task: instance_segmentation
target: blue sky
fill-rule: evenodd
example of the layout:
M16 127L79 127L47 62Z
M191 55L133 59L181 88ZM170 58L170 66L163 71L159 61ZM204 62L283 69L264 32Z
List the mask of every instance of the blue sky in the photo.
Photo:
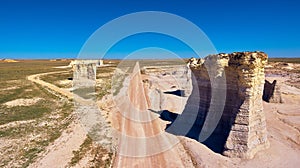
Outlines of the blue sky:
M258 50L266 52L271 57L300 57L300 9L300 1L294 0L274 0L270 1L256 0L224 0L220 1L198 0L187 1L181 0L100 0L96 1L88 0L82 1L74 0L0 0L0 58L61 58L66 57L71 58L75 58L88 37L101 26L113 19L129 13L143 11L160 11L172 13L188 19L202 29L210 39L216 48L218 52L226 52L243 51L248 50L253 51ZM131 37L120 42L121 47L115 46L111 52L121 54L144 47L163 47L169 46L183 50L187 49L186 54L182 57L190 57L188 50L185 45L180 45L178 41L172 39L164 36L160 37L156 34L149 34L144 36L139 35L135 37Z

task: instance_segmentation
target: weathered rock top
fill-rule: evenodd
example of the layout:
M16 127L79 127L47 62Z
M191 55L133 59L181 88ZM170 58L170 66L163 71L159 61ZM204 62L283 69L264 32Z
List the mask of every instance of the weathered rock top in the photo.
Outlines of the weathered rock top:
M248 69L249 68L259 67L263 67L266 65L268 56L263 52L258 51L252 52L247 52L249 51L245 52L235 52L227 54L228 53L221 53L213 55L208 55L207 57L203 58L195 59L197 58L191 58L189 61L190 67L195 68L200 67L203 65L207 66L210 65L218 64L218 65L223 67L230 66L241 66L246 65Z
M79 65L83 65L84 66L90 64L95 64L96 66L100 66L104 65L103 60L94 60L83 59L79 60L74 60L70 62L69 66Z

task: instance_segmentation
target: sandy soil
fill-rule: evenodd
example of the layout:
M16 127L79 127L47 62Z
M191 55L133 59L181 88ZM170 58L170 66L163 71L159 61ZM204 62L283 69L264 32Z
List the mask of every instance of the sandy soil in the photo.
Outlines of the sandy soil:
M151 141L145 141L141 148L139 142L120 135L119 148L112 167L250 167L298 167L300 164L300 103L300 89L296 87L298 78L296 72L290 71L300 69L298 65L290 64L286 65L270 64L267 71L266 79L270 81L276 79L281 88L284 103L264 103L264 110L266 114L268 137L270 144L270 148L266 150L258 152L252 160L245 160L237 158L231 158L225 157L212 151L204 145L194 140L184 137L179 137L169 134L164 134L165 124L155 115L148 115L143 114L149 106L149 99L147 99L148 91L141 82L146 76L132 75L129 82L132 84L122 89L118 100L121 106L111 110L115 112L110 117L114 126L118 131L135 138L146 137L154 137L162 133L166 139L162 141L158 138ZM73 155L72 151L77 150L84 139L85 135L79 123L75 122L63 134L63 135L47 148L47 152L35 163L30 167L64 167L70 160ZM28 79L47 87L72 99L72 93L40 80L39 79L40 74L28 77ZM172 147L155 155L140 157L132 157L123 155L124 153L135 154L143 154L156 150L152 148L161 146L167 142L175 142ZM181 99L176 96L169 95L167 98L167 107L172 111L177 111L179 114L182 107L178 102L184 102L185 97ZM159 82L155 87L160 87L161 90L170 90L175 84L165 79L166 83ZM134 116L138 116L137 120L152 120L149 122L137 122L127 118L123 112L128 112ZM77 167L83 167L88 158L84 158ZM169 77L154 76L156 79Z
M284 103L268 103L264 102L264 110L266 114L267 122L268 136L270 143L270 148L266 150L258 152L254 158L250 160L246 160L237 158L231 158L225 157L220 154L215 153L204 145L194 140L184 137L180 137L180 142L171 149L156 155L149 157L140 158L117 156L115 162L114 167L130 167L132 166L141 167L213 167L297 167L300 163L300 115L299 111L300 107L300 89L299 89L288 84L291 80L291 76L296 75L290 72L286 75L282 72L291 69L286 67L275 67L280 71L272 72L267 72L266 79L270 81L276 79L281 87L281 91L283 94ZM139 124L124 118L123 116L116 117L116 122L119 122L120 131L130 135L139 137L142 136L146 137L155 135L161 132L165 125L159 123L159 121L152 121L151 124ZM147 104L145 101L146 99L133 100L135 96L144 97L143 92L146 94L138 85L137 81L130 84L134 88L129 88L128 95L133 97L130 98L130 102L140 109L141 105L136 103L142 103L142 110ZM178 102L183 101L177 96L167 96L167 102L166 107L176 112L182 106L178 106ZM169 79L161 80L154 86L166 91L176 84ZM127 142L121 144L123 145L134 150L139 150L134 147L133 143ZM168 76L163 77L159 76L149 77L148 75L148 79L159 79L168 78ZM193 161L191 162L180 162L184 159L182 158ZM293 70L296 66L292 64L288 64L288 67L293 67ZM177 155L179 151L183 153L183 157ZM148 142L147 145L154 147L156 146ZM143 150L150 150L150 149L144 146ZM120 109L127 110L126 105L125 107ZM131 80L136 80L133 76ZM269 66L274 69L273 65ZM158 143L162 142L156 141Z
M56 168L66 167L72 158L73 156L73 151L79 149L79 148L86 136L85 130L83 130L82 126L77 122L75 122L70 125L68 129L63 132L63 133L54 143L47 147L46 152L42 155L38 161L33 164L32 164L28 167L37 168L35 167L44 168Z
M19 88L16 86L11 86L13 87L9 87L1 89L2 91L9 90L13 90Z
M50 74L63 73L68 71L59 71L57 72L52 72L37 74L28 76L27 79L31 81L41 85L42 86L46 87L58 93L71 99L75 98L74 97L74 95L70 92L64 89L62 89L52 84L46 82L40 79L40 76L48 75Z
M59 168L67 166L73 156L73 151L78 150L80 146L83 142L86 137L86 133L79 121L75 119L75 121L70 125L68 129L64 131L60 137L56 140L55 139L54 143L47 147L46 152L42 154L38 157L40 158L33 164L29 166L31 167L48 168L48 167L55 168L55 167ZM31 81L39 84L43 86L43 87L47 87L53 91L63 95L71 99L74 98L73 94L70 92L64 89L62 89L56 86L41 80L40 81L40 76L45 75L57 73L62 73L60 72L52 72L48 73L38 74L32 75L27 77L27 79Z
M23 98L14 100L4 103L4 105L5 105L9 107L22 106L30 106L36 103L41 100L43 99L41 98L35 97L37 98L27 99L21 99Z
M72 83L72 81L70 80L60 80L59 83L61 85L71 85Z

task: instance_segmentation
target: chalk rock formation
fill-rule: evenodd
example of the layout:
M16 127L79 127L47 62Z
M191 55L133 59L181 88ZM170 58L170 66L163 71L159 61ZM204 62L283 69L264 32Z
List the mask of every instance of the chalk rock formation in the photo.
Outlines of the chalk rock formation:
M80 61L76 60L70 65L72 65L73 73L73 85L76 87L92 87L95 85L96 79L96 63L92 63L89 61L82 60Z
M163 93L160 89L153 89L149 91L148 95L150 102L150 109L154 110L155 111L160 111L164 110L166 105L165 106L166 100L164 99L166 99Z
M98 67L103 66L104 65L103 60L74 60L70 62L69 66L72 66L73 68L73 65L82 64L94 64Z
M11 63L12 62L20 62L12 59L4 59L0 61Z
M202 65L204 63L204 59L200 58L201 59L191 58L189 61L189 65L192 67L196 67Z
M225 155L231 157L250 158L254 157L255 153L258 151L268 148L269 144L267 138L267 134L265 116L263 109L262 101L263 89L265 80L264 67L267 61L267 55L262 52L235 52L237 53L211 55L206 57L203 61L198 60L199 64L194 64L195 60L192 60L189 65L197 81L200 95L200 108L196 122L197 125L203 129L204 122L209 114L207 113L215 113L214 111L215 107L224 106L223 114L216 128L210 137L203 143L212 149ZM225 105L215 100L217 98L212 96L214 93L226 94ZM226 77L226 83L219 83L217 79Z
M116 118L115 123L117 127L115 127L118 131L118 144L116 155L112 167L179 167L193 167L193 163L189 155L185 151L178 138L170 134L165 132L160 119L149 110L148 92L144 85L147 81L142 82L142 77L140 70L139 63L137 62L132 72L124 81L122 90L115 97L115 101L118 108L117 112L112 116ZM160 94L159 91L153 94Z
M281 95L280 86L278 85L276 80L274 80L271 84L269 81L265 80L263 95L263 100L267 102L274 103L283 103L283 100Z

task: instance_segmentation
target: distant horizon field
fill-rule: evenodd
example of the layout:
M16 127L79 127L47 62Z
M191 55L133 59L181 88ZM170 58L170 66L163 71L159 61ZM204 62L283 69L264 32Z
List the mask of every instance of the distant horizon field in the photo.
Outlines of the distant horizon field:
M270 62L279 62L296 63L300 63L300 57L269 57L268 60ZM16 59L7 58L3 59L0 59L0 63L1 62L4 60L8 60L25 61L48 61L46 60L53 61L61 61L61 62L65 61L65 62L69 61L76 60L76 58L63 58L51 59L47 58L43 59ZM115 61L119 61L124 59L111 58L113 59L107 58L102 59L105 61L111 61L109 60ZM178 60L176 59L159 59L156 58L152 59L142 59L145 60ZM181 59L186 61L190 58L183 58ZM129 60L140 60L138 59L126 59ZM8 63L16 63L14 62L5 62Z
M74 60L78 58L65 58L61 57L63 58L0 58L0 60ZM270 59L300 59L300 55L299 57L267 57ZM124 60L121 58L103 58L103 60ZM181 58L184 59L188 59L192 57L183 57L185 58ZM159 59L161 58L159 58L155 58L151 59L148 60ZM174 58L166 58L169 59L176 59ZM131 59L134 60L138 60L136 59ZM87 60L89 60L88 58Z
M6 57L3 56L5 55L0 55L0 61L5 59L22 60L70 60L79 59L75 56L65 56L63 55L51 57L37 57L23 56L25 57L20 56L16 56L10 55ZM300 56L270 56L268 53L268 58L271 59L277 60L284 59L300 59ZM122 60L126 57L123 58L117 57L112 57L110 58L104 57L103 60ZM179 58L185 60L191 58L186 56L184 57ZM159 58L155 58L151 59L151 58L148 60L161 59ZM224 52L219 52L222 53ZM174 58L169 58L172 59ZM169 59L168 57L167 59ZM174 59L176 59L175 57Z

